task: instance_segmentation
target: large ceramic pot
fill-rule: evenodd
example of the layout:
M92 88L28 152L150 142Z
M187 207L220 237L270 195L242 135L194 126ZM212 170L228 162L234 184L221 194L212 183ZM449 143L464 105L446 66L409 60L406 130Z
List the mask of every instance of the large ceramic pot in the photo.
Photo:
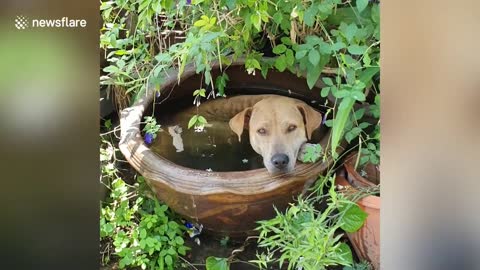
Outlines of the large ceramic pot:
M361 209L367 213L368 215L364 224L359 230L353 233L346 233L351 242L358 256L363 260L369 261L375 269L380 269L380 212L381 200L380 196L376 196L370 195L359 200L357 203ZM336 181L337 185L353 188L365 188L372 187L380 183L380 176L378 167L372 164L368 164L362 169L366 176L362 176L355 168L357 154L353 154L346 158L344 165L345 173L341 173L337 176Z
M128 161L146 180L149 185L155 192L158 198L187 219L202 224L205 229L221 234L235 236L253 232L257 221L274 217L274 206L283 211L294 197L305 191L332 163L330 156L325 162L305 164L297 163L294 173L272 176L263 168L246 171L214 172L203 171L180 166L153 152L144 143L140 130L140 123L145 112L150 110L156 92L151 88L143 98L139 99L134 105L121 112L121 139L119 146ZM312 90L308 89L305 79L289 73L270 72L265 80L260 74L250 75L244 70L244 61L236 61L226 71L229 77L227 94L279 94L305 100L318 109L324 104L320 96L318 87ZM157 110L167 98L170 103L191 103L193 90L199 88L201 76L195 73L195 67L187 65L178 84L177 71L169 73L161 86L161 96L155 99L163 101L155 106ZM326 150L330 131L322 125L324 131L319 142ZM212 65L212 77L219 75L219 65Z

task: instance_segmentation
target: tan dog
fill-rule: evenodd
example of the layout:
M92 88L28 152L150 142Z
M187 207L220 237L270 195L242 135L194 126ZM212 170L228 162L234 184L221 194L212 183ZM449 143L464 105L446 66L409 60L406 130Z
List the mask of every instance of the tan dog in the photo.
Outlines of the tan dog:
M311 138L313 131L319 127L322 121L322 115L304 102L296 99L280 96L270 95L255 103L252 107L248 107L234 116L229 123L231 129L237 134L240 142L244 128L249 130L250 144L255 151L263 157L264 164L268 171L273 174L278 173L287 173L293 171L297 158L301 146Z

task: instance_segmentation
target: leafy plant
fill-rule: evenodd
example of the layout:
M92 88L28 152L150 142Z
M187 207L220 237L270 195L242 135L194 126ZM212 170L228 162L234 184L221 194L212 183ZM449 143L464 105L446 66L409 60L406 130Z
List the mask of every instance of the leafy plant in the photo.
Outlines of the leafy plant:
M143 119L145 119L145 125L143 129L143 130L145 133L145 137L144 139L147 144L151 144L156 137L158 132L161 130L159 123L158 125L155 118L151 116L147 116Z
M322 146L319 144L306 144L304 147L304 153L301 153L301 161L305 163L313 163L317 161L322 155Z
M153 269L175 269L175 265L178 261L178 256L184 256L189 248L184 245L183 234L184 228L175 221L175 215L170 211L166 205L162 205L156 200L137 194L138 184L134 187L128 186L122 179L118 178L112 182L111 188L110 201L103 203L100 216L100 236L102 240L107 242L105 249L115 248L111 253L119 258L119 267L124 268L128 266ZM110 252L103 258L106 264L110 259ZM139 182L143 184L145 179L139 177Z
M257 260L254 260L261 269L266 269L270 263L278 263L280 269L284 263L288 264L288 269L305 269L310 270L326 269L327 266L338 265L350 266L353 262L352 254L349 246L341 241L342 236L340 229L350 232L358 230L363 224L366 214L354 203L335 191L333 177L329 177L330 188L327 195L310 199L299 198L297 204L291 204L284 214L276 210L277 214L273 219L258 222L260 226L256 229L260 232L258 242L260 247L266 248L266 252L257 255ZM315 201L327 199L327 208L321 212L314 207Z

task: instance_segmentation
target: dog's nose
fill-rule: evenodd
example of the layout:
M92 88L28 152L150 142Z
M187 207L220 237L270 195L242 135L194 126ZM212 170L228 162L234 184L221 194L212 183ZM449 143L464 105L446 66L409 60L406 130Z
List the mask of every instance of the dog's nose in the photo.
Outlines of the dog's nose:
M289 161L289 157L285 154L276 154L271 158L271 162L275 165L274 166L279 169L284 169L287 165Z

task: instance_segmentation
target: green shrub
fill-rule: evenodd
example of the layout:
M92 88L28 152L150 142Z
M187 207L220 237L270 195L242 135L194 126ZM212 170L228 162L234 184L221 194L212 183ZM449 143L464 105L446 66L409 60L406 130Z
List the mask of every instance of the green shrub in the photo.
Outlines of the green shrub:
M299 198L296 204L292 204L284 213L277 211L277 215L272 219L259 222L260 226L256 229L260 232L258 242L260 247L266 248L266 252L257 255L258 259L254 261L262 269L266 269L269 264L278 263L280 269L284 263L288 263L288 269L294 269L317 270L326 269L327 266L340 265L350 266L353 262L352 253L348 245L340 241L342 237L341 229L347 232L354 232L362 226L367 216L357 205L336 191L332 176L329 182L330 186L327 200L327 195L308 199ZM326 209L320 212L314 205L317 201L328 200Z
M167 206L145 196L138 196L138 185L130 187L120 178L113 180L111 187L110 200L102 205L100 217L100 236L104 243L104 249L114 249L111 253L119 258L119 267L136 266L145 269L176 269L175 266L178 261L178 256L184 256L188 249L184 244L183 236L184 226L176 222L175 215L169 210ZM110 253L105 253L103 259L104 264L110 261ZM144 180L140 178L140 183Z

